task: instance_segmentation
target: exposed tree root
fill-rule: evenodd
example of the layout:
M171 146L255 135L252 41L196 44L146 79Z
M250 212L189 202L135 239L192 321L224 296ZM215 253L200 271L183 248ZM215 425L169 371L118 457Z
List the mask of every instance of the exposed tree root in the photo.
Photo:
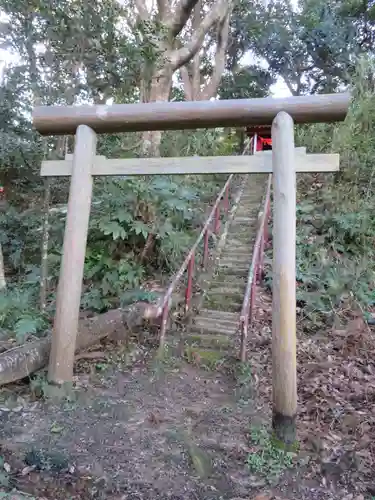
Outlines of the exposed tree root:
M29 342L6 351L0 354L0 386L21 380L47 365L51 346L51 335L40 340ZM93 345L102 339L107 337L126 338L127 330L123 325L127 323L126 319L127 313L123 310L117 309L79 322L79 331L77 339L76 352L80 351Z

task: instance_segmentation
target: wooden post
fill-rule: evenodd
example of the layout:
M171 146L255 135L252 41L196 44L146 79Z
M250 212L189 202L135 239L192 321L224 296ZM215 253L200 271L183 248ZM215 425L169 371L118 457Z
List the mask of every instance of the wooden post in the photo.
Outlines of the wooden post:
M272 123L272 149L274 206L273 247L273 300L272 333L273 400L273 428L277 439L286 444L294 443L296 435L297 391L296 364L296 268L296 174L294 144L294 123L290 115L285 112L279 112Z
M51 179L46 177L44 185L44 201L43 206L44 216L42 228L41 262L40 281L40 312L45 313L47 299L48 287L48 276L49 272L48 265L48 257L49 235L49 223L51 191Z
M52 341L48 377L51 382L59 384L72 380L74 356L78 324L83 275L89 219L93 184L91 171L96 153L96 133L86 125L80 125L76 132L72 174L64 239L63 252L57 296L56 311Z
M1 244L0 245L0 290L5 289L6 287L5 270L4 266L4 262Z
M258 137L256 132L253 137L253 145L252 143L253 149L252 154L256 154L257 148L257 141Z

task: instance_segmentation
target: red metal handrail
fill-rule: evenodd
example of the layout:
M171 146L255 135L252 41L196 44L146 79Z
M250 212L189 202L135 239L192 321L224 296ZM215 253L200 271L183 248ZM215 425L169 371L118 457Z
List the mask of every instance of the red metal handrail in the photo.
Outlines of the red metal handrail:
M220 192L204 225L194 244L187 255L183 263L178 271L175 275L164 296L158 308L157 315L161 317L160 346L163 347L166 332L168 316L170 310L172 295L175 289L187 269L188 275L187 284L185 292L185 311L189 311L192 295L193 279L196 251L200 243L204 238L204 245L202 263L203 270L207 266L209 245L209 231L212 220L214 222L214 231L216 235L219 233L220 225L220 205L222 200L226 215L229 211L229 189L234 177L232 173L228 178L224 186Z
M262 215L261 216L256 238L253 249L252 260L249 270L246 288L240 318L241 343L240 358L243 363L246 359L247 340L249 324L251 324L255 298L257 280L260 281L262 277L264 254L264 249L268 242L268 223L270 215L270 200L272 177L270 173L268 180Z

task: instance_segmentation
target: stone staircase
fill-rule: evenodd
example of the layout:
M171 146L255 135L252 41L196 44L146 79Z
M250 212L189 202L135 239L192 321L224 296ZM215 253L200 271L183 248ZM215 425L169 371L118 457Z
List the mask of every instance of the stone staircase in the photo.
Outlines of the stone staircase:
M265 192L267 179L265 175L249 175L245 181L236 211L230 223L225 243L213 273L212 279L204 293L201 307L196 315L192 319L186 340L190 350L195 350L201 358L210 359L212 365L224 355L234 352L234 348L239 344L239 321L256 234L258 222L258 215Z

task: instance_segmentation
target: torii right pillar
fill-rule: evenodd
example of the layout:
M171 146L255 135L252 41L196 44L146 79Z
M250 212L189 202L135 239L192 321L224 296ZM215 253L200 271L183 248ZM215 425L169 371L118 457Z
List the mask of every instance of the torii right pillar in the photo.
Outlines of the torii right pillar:
M285 112L279 112L273 121L272 128L273 205L273 267L272 342L273 398L273 416L272 421L275 437L281 442L287 445L293 445L296 439L297 389L296 364L296 190L296 159L294 145L294 123L292 117Z

